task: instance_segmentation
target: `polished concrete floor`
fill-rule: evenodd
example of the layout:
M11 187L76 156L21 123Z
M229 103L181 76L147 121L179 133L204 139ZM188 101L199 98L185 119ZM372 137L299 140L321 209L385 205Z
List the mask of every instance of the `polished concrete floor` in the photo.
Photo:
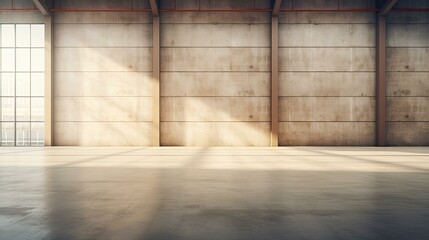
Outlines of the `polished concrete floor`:
M429 148L400 147L396 148L294 147L284 148L59 148L0 148L0 239L14 240L27 239L111 239L130 240L134 239L205 240L322 239L429 239Z

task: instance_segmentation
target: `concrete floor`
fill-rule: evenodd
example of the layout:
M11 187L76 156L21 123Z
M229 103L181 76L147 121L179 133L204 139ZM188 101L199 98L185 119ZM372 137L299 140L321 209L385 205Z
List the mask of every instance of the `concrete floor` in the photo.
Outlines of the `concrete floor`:
M190 240L263 239L429 239L429 148L398 147L394 148L297 147L279 148L57 148L0 148L0 239L158 239Z

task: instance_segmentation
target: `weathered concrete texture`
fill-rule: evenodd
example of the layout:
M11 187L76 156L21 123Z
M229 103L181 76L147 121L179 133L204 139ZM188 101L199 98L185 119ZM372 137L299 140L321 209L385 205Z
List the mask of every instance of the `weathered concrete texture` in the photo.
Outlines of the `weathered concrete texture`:
M161 88L161 145L186 146L265 146L270 144L270 57L271 32L270 17L269 13L225 13L217 12L207 13L161 13ZM240 5L242 9L256 6L254 1L229 1L201 1L201 8L235 8ZM177 8L194 8L196 1L177 1ZM162 6L167 7L168 2L162 1Z
M299 47L295 48L279 48L279 63L280 71L359 71L375 71L375 49L371 48L304 48Z
M371 97L280 97L280 104L279 121L287 122L288 121L331 121L335 122L342 121L375 121L375 98Z
M55 48L55 71L60 72L69 71L80 72L95 71L99 72L110 71L114 72L123 71L123 72L130 71L151 71L152 67L152 62L151 60L152 52L151 48L126 48L117 47L113 48Z
M38 12L0 12L0 23L4 24L11 23L9 24L13 24L26 23L24 24L33 23L39 23L43 24L44 23L44 19L43 15Z
M54 78L56 83L60 84L54 84L55 89L54 92L55 96L64 97L94 97L101 96L124 97L152 96L152 86L151 82L152 74L151 72L56 72Z
M269 24L271 21L271 13L262 13L244 12L240 13L222 12L205 12L201 13L195 12L178 12L174 13L162 13L162 16L160 20L162 24L170 23L175 24L175 23L190 24L230 24L234 23L239 24L258 24L262 23ZM164 1L160 2L163 3Z
M150 145L152 122L111 122L55 122L54 135L56 145L61 146L146 146Z
M387 122L387 137L386 137L388 145L397 146L429 146L429 122L425 122Z
M151 113L152 111L151 107L152 103L152 97L57 97L54 99L55 103L54 115L56 116L55 121L93 121L97 122L114 121L124 122L131 121L145 121L152 122Z
M121 9L127 8L129 9L134 7L139 9L144 8L150 8L149 1L133 0L119 0L121 1L113 0L56 0L55 2L55 6L57 7L70 8L81 8L96 9L123 8Z
M270 96L270 72L165 72L161 74L162 83L161 86L161 96Z
M429 13L423 12L416 12L409 14L411 13L403 12L393 12L395 13L388 14L386 18L387 22L392 24L395 23L403 24L418 23L429 23Z
M374 136L375 122L279 122L279 145L303 145L324 146L328 145L365 146L370 146L375 144L375 138Z
M279 19L279 59L280 79L279 84L280 108L279 119L280 123L279 140L280 145L373 145L375 137L375 30L375 13L367 13L299 12L280 14ZM314 1L296 1L287 3L282 7L298 9L366 8L374 7L374 1L350 1L316 0Z
M240 9L247 8L245 9L262 8L270 8L271 6L270 1L258 0L254 1L244 0L220 0L222 1L216 0L188 0L184 1L184 0L179 1L171 0L165 0L160 3L161 8L167 8L188 9L197 9L201 6L201 9Z
M35 5L33 1L31 0L17 0L11 1L3 0L2 2L1 0L0 7L3 8L12 8L14 7L19 9L20 8L28 8L32 9L35 8Z
M55 20L54 18L55 23L63 23L74 24L72 23L81 24L95 24L99 23L122 24L132 23L134 24L151 23L152 21L151 15L146 13L130 12L125 14L120 12L114 13L116 12L65 12L60 14L55 14Z
M304 9L336 9L359 8L369 8L373 7L374 2L369 0L364 1L346 0L300 0L298 1L292 1L294 2L288 4L286 3L287 6L285 7L289 8L293 6L294 9L299 9L297 10Z
M79 13L56 13L55 18L54 93L55 97L54 102L54 140L56 145L89 146L139 146L150 145L152 120L152 29L150 13L102 12L81 12ZM63 0L55 7L70 8L136 8L149 7L142 5L142 1L127 0L123 1L103 1Z
M357 24L373 24L376 22L375 13L356 13L350 12L352 13L338 12L290 12L279 15L279 23L296 24L326 24L333 23L342 24L346 23L348 24L352 23Z
M386 59L387 63L387 87L386 91L387 99L387 139L389 145L428 145L429 139L428 123L429 119L429 13L391 13L387 19L387 55ZM411 8L427 8L429 5L429 1L417 1L405 0L398 2L398 7Z
M270 26L267 24L251 24L247 25L239 24L163 24L161 30L161 44L164 48L167 47L270 47Z
M161 102L161 109L163 110L161 116L161 121L184 121L188 122L195 121L246 121L270 121L270 97L162 97ZM214 114L213 110L217 111Z
M162 135L161 140L161 145L168 146L226 146L268 146L270 143L270 122L161 122L161 131Z
M414 24L408 23L410 24L388 24L387 29L388 29L386 39L386 46L389 47L429 47L429 24Z
M372 24L280 24L279 29L279 46L282 47L296 46L307 47L375 47L375 26Z
M429 8L429 2L425 0L402 0L402 1L397 3L397 7L400 8Z
M387 77L386 96L428 96L429 90L429 72L388 72Z
M55 47L114 47L118 46L137 47L148 47L152 46L152 24L58 24L55 33Z
M407 47L409 48L387 48L386 54L387 62L387 66L386 67L387 71L411 71L409 72L418 71L429 71L429 48L413 48Z
M230 71L241 71L245 72L250 71L270 71L270 48L163 48L161 51L161 56L162 62L161 67L161 71Z
M375 72L281 72L279 75L279 95L282 96L340 96L375 96Z
M409 122L418 121L429 121L429 96L427 97L387 97L387 121L405 121Z

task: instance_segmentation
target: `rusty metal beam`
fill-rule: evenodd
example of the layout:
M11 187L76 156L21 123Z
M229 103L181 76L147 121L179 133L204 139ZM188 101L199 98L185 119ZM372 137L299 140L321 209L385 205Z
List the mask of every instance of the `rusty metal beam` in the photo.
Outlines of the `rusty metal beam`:
M278 40L279 36L278 29L278 16L272 16L271 27L271 146L274 147L278 146L278 130L279 100L279 71L278 44L279 46Z
M160 21L159 16L153 16L152 20L153 22L153 35L152 58L152 68L153 72L152 79L153 92L152 109L153 118L152 131L152 146L160 146Z
M283 0L275 0L272 13L272 16L278 16L280 10L281 2Z
M386 146L386 21L385 17L392 9L398 0L386 0L378 13L376 17L376 146Z
M380 10L378 14L382 17L386 16L397 2L399 0L387 0L384 4Z
M376 31L376 146L386 146L386 45L385 47L386 39L385 40L386 32L386 26L385 17L377 16Z
M41 1L43 0L33 0L34 3L43 15L48 16L50 15L49 9L44 2Z
M159 14L159 12L157 2L156 0L150 0L150 4L153 16L158 16Z

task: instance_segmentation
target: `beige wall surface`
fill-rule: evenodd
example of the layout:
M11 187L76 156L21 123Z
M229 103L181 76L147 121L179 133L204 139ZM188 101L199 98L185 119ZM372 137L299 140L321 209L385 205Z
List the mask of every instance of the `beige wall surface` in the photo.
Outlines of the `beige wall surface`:
M161 145L172 146L268 146L270 141L270 13L161 13ZM253 1L243 1L239 4L233 0L218 2L212 1L202 1L207 8L214 8L255 7ZM181 4L177 8L192 8L195 1L176 1ZM168 2L164 2L163 7L168 7Z
M393 13L388 15L387 19L386 36L387 55L386 59L387 67L386 81L387 111L387 143L390 145L429 145L429 13ZM418 1L407 0L398 2L398 7L407 8L429 8L429 1Z
M165 146L270 146L271 84L271 12L160 12L160 142ZM53 76L54 120L53 126L55 145L103 146L150 146L152 133L152 17L150 12L62 12L54 14L54 72ZM279 145L375 145L375 32L376 13L358 12L287 12L279 14ZM429 145L429 13L392 12L387 16L386 39L386 93L387 145ZM270 0L200 0L162 0L160 8L195 9L231 9L272 8ZM282 1L282 8L306 9L361 8L374 8L376 0L301 0L297 1ZM149 1L133 0L110 1L104 0L55 0L55 8L111 9L116 8L150 8ZM36 12L0 12L0 23L44 23L43 15ZM397 8L429 8L429 1L399 0ZM0 1L0 7L34 8L32 0L15 0L12 7L12 1Z
M141 146L150 145L152 117L152 86L151 82L152 70L152 26L150 13L102 12L82 12L76 13L68 12L66 13L55 13L54 40L55 51L54 60L54 138L56 145L105 146ZM122 1L83 1L62 0L56 2L56 7L69 8L115 8L148 7L148 5L139 6L143 1L126 0Z
M0 24L6 24L8 23L15 24L24 23L22 24L35 23L44 23L44 16L38 11L17 11L19 12L13 11L0 11ZM4 0L0 0L0 8L5 9L13 9L11 8L20 9L18 8L25 9L32 9L37 8L32 0L16 0L12 1Z
M280 73L279 106L279 145L374 145L375 139L375 14L371 13L297 12L295 13L284 13L279 16L279 69ZM330 0L328 1L294 1L294 9L328 8L338 7L338 1ZM340 1L340 7L373 7L373 1Z

